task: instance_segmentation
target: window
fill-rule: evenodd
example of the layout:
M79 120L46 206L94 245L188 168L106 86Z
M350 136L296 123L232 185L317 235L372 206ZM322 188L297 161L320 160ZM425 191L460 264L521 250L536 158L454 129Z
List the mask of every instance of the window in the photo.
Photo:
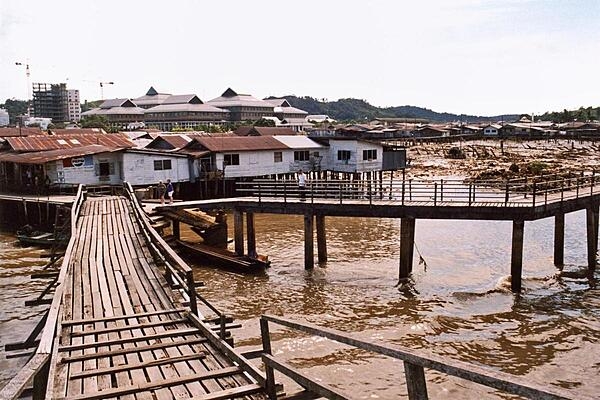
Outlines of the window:
M351 156L351 152L348 150L338 150L338 154L337 159L340 161L346 161L350 160Z
M306 151L295 151L294 154L294 161L309 161L310 157L310 153L307 149Z
M376 160L377 158L377 150L375 149L371 149L373 150L363 150L363 160Z
M154 169L155 171L160 170L168 170L172 169L172 167L171 160L154 160Z
M280 151L276 151L278 152L274 152L274 162L277 163L282 162L282 152Z
M223 164L226 165L240 165L239 154L225 154Z

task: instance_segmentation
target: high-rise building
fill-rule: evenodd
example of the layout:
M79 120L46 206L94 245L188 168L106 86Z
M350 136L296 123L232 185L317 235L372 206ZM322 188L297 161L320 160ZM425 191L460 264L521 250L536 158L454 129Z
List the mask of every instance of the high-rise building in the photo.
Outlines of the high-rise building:
M65 83L54 84L44 83L33 83L33 113L34 117L51 118L53 123L61 122L65 122L69 121L68 102L68 92Z
M81 108L80 101L79 90L75 89L68 90L68 120L71 122L79 122L81 118Z

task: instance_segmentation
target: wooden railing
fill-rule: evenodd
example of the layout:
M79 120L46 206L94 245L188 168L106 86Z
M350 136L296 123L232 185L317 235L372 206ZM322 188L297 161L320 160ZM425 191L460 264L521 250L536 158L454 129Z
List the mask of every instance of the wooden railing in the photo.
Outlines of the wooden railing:
M165 268L165 274L167 282L174 288L180 290L185 299L189 304L190 309L193 314L203 318L205 317L199 312L198 302L200 302L209 310L217 316L217 320L219 324L219 336L225 341L227 334L227 322L230 318L224 313L219 310L195 290L199 286L203 286L203 283L196 283L193 274L192 268L171 248L151 225L150 221L137 198L133 189L129 183L125 183L124 186L126 195L132 203L135 215L142 226L142 232L155 260L159 261Z
M551 203L588 196L600 191L600 175L594 171L586 173L582 172L578 174L537 176L529 178L505 180L486 180L470 181L455 179L426 180L422 179L404 179L386 182L379 180L310 180L304 188L300 188L295 180L281 180L257 179L250 182L238 182L238 192L249 196L258 197L259 201L275 198L281 199L285 202L301 199L311 202L321 199L334 199L341 204L354 202L357 200L366 201L370 204L385 201L393 201L404 205L427 202L434 205L481 206L482 204L509 207L534 207Z
M330 329L320 327L307 323L300 323L284 318L267 315L263 315L260 320L263 349L263 361L265 365L267 381L267 393L271 399L276 399L276 389L273 370L277 370L293 379L314 394L331 399L347 399L352 398L335 388L310 378L294 367L273 357L269 323L279 325L311 335L324 337L337 342L375 353L380 354L403 361L408 395L409 400L424 400L428 399L427 388L427 382L425 378L425 368L437 371L447 375L461 378L496 389L503 392L537 400L563 400L568 399L591 400L591 397L579 394L575 395L560 388L543 388L539 385L526 382L522 379L509 374L469 364L464 362L445 359L422 350L415 350L404 347L379 344L362 340L354 336Z

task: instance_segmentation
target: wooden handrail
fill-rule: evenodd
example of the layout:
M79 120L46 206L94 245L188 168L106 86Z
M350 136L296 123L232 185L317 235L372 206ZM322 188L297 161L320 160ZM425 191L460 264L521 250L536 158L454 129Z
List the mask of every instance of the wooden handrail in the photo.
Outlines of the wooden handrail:
M261 330L264 353L272 354L270 339L269 334L268 323L270 322L312 335L323 337L358 348L402 360L414 371L420 371L424 368L431 369L500 390L504 392L538 400L565 400L570 399L591 400L591 397L579 394L575 395L558 388L547 389L535 384L524 382L524 380L509 374L473 365L460 361L448 360L423 350L416 350L405 347L368 342L350 334L308 323L300 323L286 318L269 315L262 315L261 320ZM419 386L424 386L420 389L413 386L413 390L424 390L425 392L411 393L409 381L409 400L426 398L426 383L423 379ZM270 362L265 364L268 378L272 373L268 371L276 365ZM317 393L325 397L325 393ZM407 382L411 377L408 373ZM267 381L267 387L271 384Z

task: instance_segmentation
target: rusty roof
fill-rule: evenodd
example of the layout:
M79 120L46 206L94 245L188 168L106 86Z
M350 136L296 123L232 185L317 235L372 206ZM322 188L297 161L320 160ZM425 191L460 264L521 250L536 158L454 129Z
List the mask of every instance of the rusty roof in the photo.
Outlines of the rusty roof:
M255 135L264 136L287 135L296 135L297 133L290 128L286 127L270 127L248 126L240 126L234 133L240 136L248 136Z
M272 150L279 150L288 149L288 146L270 136L249 136L245 137L235 136L224 136L222 137L194 137L192 141L187 147L194 148L196 143L204 148L213 152L249 151Z
M43 135L47 135L46 131L42 131L40 128L28 127L20 127L22 128L14 127L4 127L0 129L0 137L16 137L20 136Z
M107 134L102 128L72 128L70 129L51 129L49 130L51 134L60 136L61 135L67 135L100 134Z
M183 134L162 134L151 141L145 148L154 149L163 149L172 150L181 148L188 144L191 140L187 135ZM164 142L166 142L166 146Z
M44 164L48 162L75 157L114 151L116 149L101 145L94 144L75 148L61 149L46 151L41 151L22 153L8 152L0 153L0 161L11 162L23 164Z
M111 149L126 148L133 147L134 143L124 134L115 133L117 134L98 134L74 135L52 136L41 136L11 137L6 139L9 146L13 151L22 152L42 151L64 149L76 148L93 144L106 146Z

